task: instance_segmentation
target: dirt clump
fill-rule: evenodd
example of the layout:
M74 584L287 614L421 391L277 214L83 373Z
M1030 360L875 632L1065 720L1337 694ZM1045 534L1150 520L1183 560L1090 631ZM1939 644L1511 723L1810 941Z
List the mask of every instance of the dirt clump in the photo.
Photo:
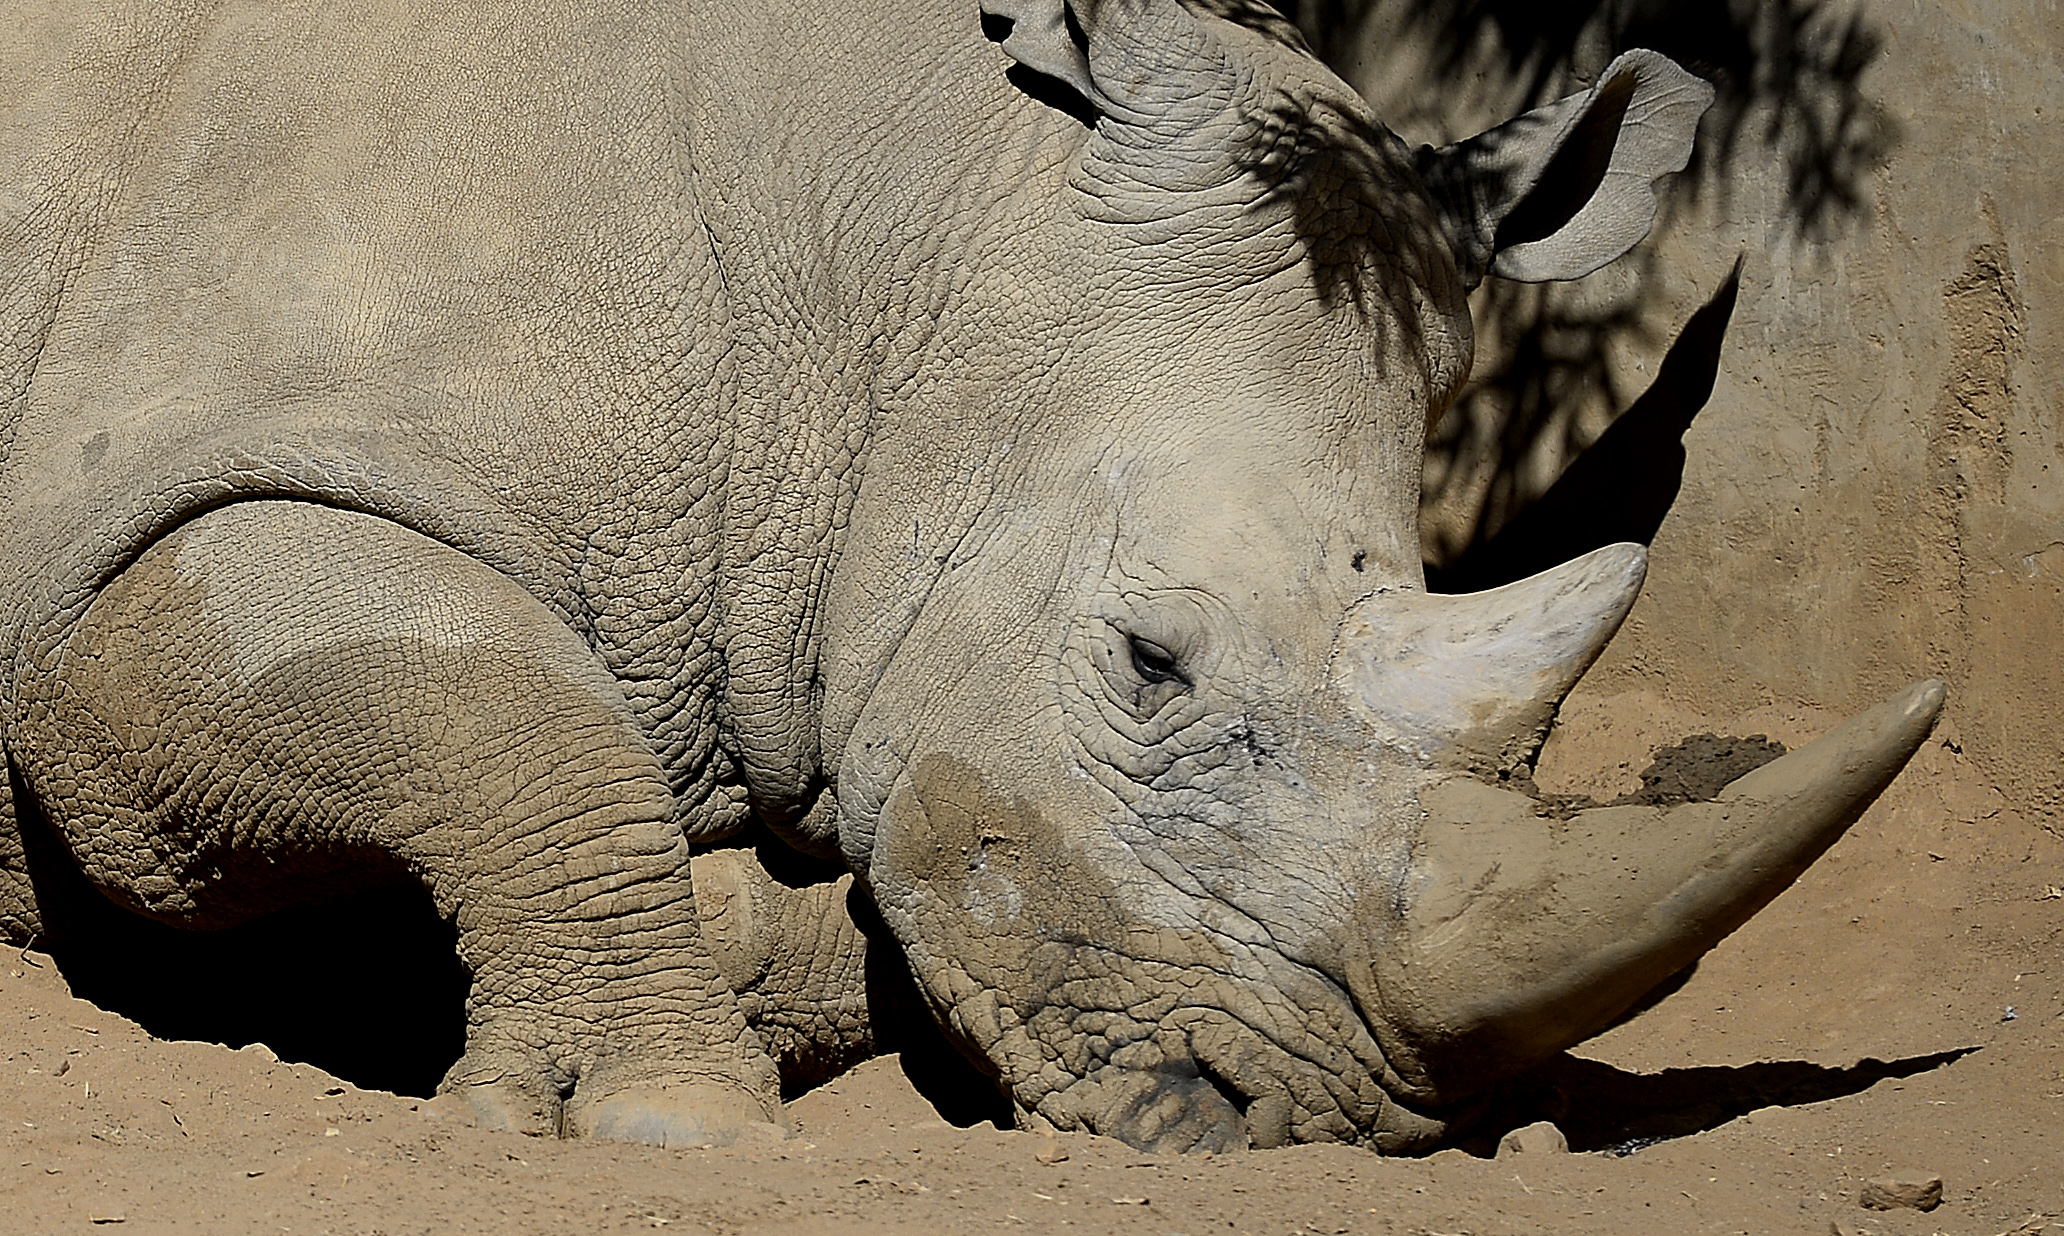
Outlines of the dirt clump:
M1711 801L1735 780L1786 754L1787 746L1762 734L1741 737L1723 736L1710 732L1692 735L1675 744L1657 749L1650 764L1640 773L1640 788L1605 801L1586 793L1552 792L1541 787L1533 778L1531 769L1521 768L1506 776L1503 784L1535 798L1544 816L1564 820L1595 807L1633 805L1665 808L1691 802Z
M1641 789L1617 799L1613 805L1635 804L1664 807L1690 802L1713 800L1731 782L1787 753L1785 745L1760 734L1740 738L1703 732L1656 751L1651 764L1640 773Z

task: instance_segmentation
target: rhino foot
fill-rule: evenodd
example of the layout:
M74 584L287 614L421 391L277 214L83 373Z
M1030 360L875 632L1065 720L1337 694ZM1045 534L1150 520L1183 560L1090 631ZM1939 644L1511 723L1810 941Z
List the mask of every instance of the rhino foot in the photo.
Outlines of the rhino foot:
M543 1077L529 1078L514 1071L488 1072L458 1068L424 1110L433 1117L470 1126L541 1136L602 1139L666 1147L727 1146L757 1137L778 1141L789 1137L793 1131L777 1098L760 1094L740 1081L713 1076L644 1081L611 1087L605 1078L585 1080L564 1101Z
M1248 1149L1254 1133L1242 1111L1206 1078L1177 1072L1108 1068L1066 1090L1055 1107L1069 1128L1084 1128L1149 1153L1222 1152Z
M728 1146L757 1136L779 1141L792 1135L792 1128L778 1107L770 1112L759 1099L742 1089L716 1081L698 1081L672 1084L633 1086L584 1103L578 1099L568 1102L564 1124L567 1135L669 1147Z
M432 1118L462 1125L541 1136L557 1134L560 1120L559 1103L556 1097L529 1093L518 1087L497 1082L469 1084L443 1090L421 1109Z

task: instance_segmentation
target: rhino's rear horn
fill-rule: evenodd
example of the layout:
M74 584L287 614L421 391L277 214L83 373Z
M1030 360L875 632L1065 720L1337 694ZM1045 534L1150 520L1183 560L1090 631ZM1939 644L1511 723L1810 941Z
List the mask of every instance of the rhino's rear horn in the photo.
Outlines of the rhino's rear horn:
M1475 594L1441 595L1403 591L1379 594L1357 605L1341 631L1335 671L1353 706L1382 740L1438 767L1477 773L1504 774L1532 761L1560 702L1622 624L1645 579L1646 549L1634 544L1613 544L1522 581Z

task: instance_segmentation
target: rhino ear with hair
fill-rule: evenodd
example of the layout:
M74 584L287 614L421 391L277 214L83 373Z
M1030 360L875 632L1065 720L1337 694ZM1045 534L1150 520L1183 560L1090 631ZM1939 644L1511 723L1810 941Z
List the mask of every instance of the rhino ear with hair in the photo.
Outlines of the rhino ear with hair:
M1687 166L1700 119L1714 99L1713 87L1657 52L1634 49L1613 60L1590 90L1529 112L1475 137L1442 148L1422 147L1416 155L1421 176L1439 208L1464 279L1472 286L1486 273L1528 282L1579 279L1633 249L1649 232L1658 208L1654 182Z

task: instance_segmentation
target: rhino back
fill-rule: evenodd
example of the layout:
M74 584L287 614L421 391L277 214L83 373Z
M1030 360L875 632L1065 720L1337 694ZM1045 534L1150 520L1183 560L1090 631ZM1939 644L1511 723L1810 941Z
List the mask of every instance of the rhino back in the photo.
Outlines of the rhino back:
M142 99L159 90L191 40L192 17L150 9L100 11L60 0L29 0L14 9L7 37L0 37L0 460L8 456L56 312L120 190L125 166L133 161Z
M952 251L1067 126L1007 88L970 4L852 11L841 28L804 6L552 3L232 3L215 6L57 5L32 13L7 45L0 121L0 255L7 298L0 323L0 540L9 698L108 578L181 518L238 497L303 497L382 514L466 550L524 585L590 640L642 711L686 801L726 795L742 811L747 775L776 797L806 797L817 773L809 695L815 611L878 402L914 382L927 326L953 274ZM744 775L716 751L718 658L736 699ZM973 140L998 121L1019 126L1011 142Z

